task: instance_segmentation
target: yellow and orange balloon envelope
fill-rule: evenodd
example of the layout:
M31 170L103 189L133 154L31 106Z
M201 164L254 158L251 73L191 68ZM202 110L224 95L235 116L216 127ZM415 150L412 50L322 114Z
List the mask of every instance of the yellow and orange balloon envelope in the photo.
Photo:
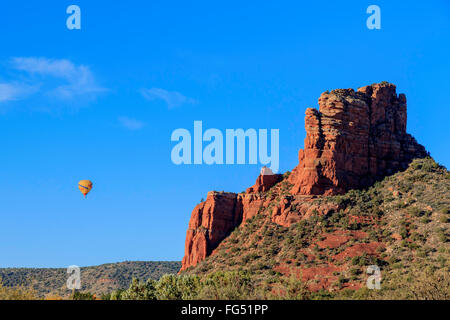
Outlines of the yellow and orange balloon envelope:
M83 194L85 198L86 196L91 190L93 185L91 181L89 180L81 180L78 185L78 187L82 194Z

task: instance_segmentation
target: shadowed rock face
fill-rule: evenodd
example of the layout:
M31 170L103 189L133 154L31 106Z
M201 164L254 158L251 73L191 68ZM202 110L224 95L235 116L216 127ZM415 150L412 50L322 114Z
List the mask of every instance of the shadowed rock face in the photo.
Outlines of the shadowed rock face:
M366 187L383 178L407 167L412 159L424 157L428 155L424 147L417 143L413 137L406 133L406 98L403 94L397 95L395 86L386 82L360 88L356 93L353 89L339 89L323 93L319 99L319 110L311 108L306 109L305 128L307 133L303 149L299 151L299 163L287 180L293 185L290 193L301 200L292 200L287 196L280 205L276 204L273 209L272 221L283 226L288 226L306 217L314 210L325 214L331 210L339 210L331 205L324 205L320 208L314 207L307 196L341 194L353 189ZM282 180L282 175L267 175L261 174L254 185L242 194L209 192L206 200L195 207L192 213L186 238L185 251L181 270L195 265L206 258L238 225L257 214L262 208L266 208L275 199L262 194ZM291 201L296 201L299 213L292 212L289 208Z
M185 248L185 255L182 261L182 270L188 266L195 265L206 258L211 252L235 227L241 223L242 219L242 215L241 210L237 210L236 206L237 202L237 195L233 193L214 192L208 192L206 200L196 206L192 212L186 237Z
M363 188L386 176L406 168L412 159L427 156L425 148L416 142L414 138L406 133L406 97L402 93L397 97L395 85L386 83L381 83L361 88L356 92L352 89L342 89L334 90L330 93L323 93L319 99L319 111L311 108L306 109L305 125L307 133L304 144L304 149L299 151L299 164L293 171L288 180L295 186L291 189L292 194L315 195L326 195L341 194L351 189Z

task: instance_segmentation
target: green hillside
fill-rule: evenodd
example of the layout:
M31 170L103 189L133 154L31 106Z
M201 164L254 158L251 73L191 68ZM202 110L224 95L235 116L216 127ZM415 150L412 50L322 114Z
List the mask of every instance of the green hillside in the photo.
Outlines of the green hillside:
M99 295L119 289L127 289L134 277L141 280L153 279L157 280L163 275L177 273L181 266L181 263L177 261L127 261L123 262L105 264L97 266L81 267L81 281L82 287L81 291L87 291ZM0 268L0 277L4 287L16 287L21 286L33 289L36 294L40 297L44 297L50 294L66 297L71 293L66 287L68 275L65 268Z
M268 206L252 219L236 228L232 234L222 242L212 255L194 267L189 268L183 273L203 276L220 271L250 271L252 280L268 290L276 291L283 279L294 277L299 279L313 292L327 292L326 296L342 297L348 295L357 297L364 292L375 298L393 298L410 299L419 298L450 299L450 241L450 173L431 158L414 160L406 171L387 177L366 190L352 190L341 196L319 197L315 200L318 204L336 203L341 205L341 210L324 215L316 214L287 228L271 222L272 206ZM369 276L366 272L369 265L377 265L381 270L381 290L366 291L366 281ZM276 194L275 203L282 202L290 187L285 179L268 192ZM296 210L295 205L290 210Z

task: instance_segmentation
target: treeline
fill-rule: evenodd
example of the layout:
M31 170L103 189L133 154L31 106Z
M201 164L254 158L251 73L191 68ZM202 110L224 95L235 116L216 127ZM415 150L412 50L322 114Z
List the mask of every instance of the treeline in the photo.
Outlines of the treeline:
M246 271L239 271L217 272L202 276L185 274L181 275L166 274L158 280L141 281L134 279L127 290L118 290L98 296L89 292L74 291L68 299L75 300L242 300L255 299L259 300L272 299L302 300L311 299L317 300L324 299L352 299L375 300L386 299L393 300L397 299L406 300L450 300L450 277L448 272L432 272L425 270L415 270L407 273L400 271L388 274L383 278L381 290L370 290L364 287L358 290L352 290L346 289L332 292L323 290L312 293L301 280L293 277L280 277L277 282L271 283L255 281L250 272ZM14 287L5 287L0 283L0 300L31 300L40 299L33 290L22 286ZM44 300L62 300L62 296L54 295L49 295Z
M327 300L336 299L343 300L347 299L356 300L450 300L450 277L447 270L431 270L415 269L405 273L399 270L386 274L382 282L382 290L371 290L364 286L360 290L345 289L337 291L320 290L315 292L310 291L305 283L294 277L279 277L277 282L271 283L256 281L249 271L240 271L216 272L205 276L189 275L165 275L159 281L151 280L141 282L134 278L128 290L118 290L108 295L102 297L102 299L119 300L255 300L277 299L294 300Z
M279 283L275 284L269 285L255 281L249 271L239 271L217 272L202 276L185 274L186 275L164 275L160 280L156 281L151 279L144 282L134 279L127 290L117 290L111 293L107 298L111 300L236 300L259 299L275 299L279 298L288 299L310 299L312 294L302 281L292 278L281 277Z

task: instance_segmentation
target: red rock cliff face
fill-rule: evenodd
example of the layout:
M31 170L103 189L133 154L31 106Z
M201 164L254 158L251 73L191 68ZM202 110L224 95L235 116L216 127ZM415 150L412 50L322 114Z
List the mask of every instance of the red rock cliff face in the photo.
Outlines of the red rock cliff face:
M424 147L418 144L413 137L406 133L406 97L402 93L397 97L395 85L382 83L361 88L356 92L352 89L342 89L334 90L330 93L323 93L319 99L319 110L310 108L306 109L305 125L307 133L304 145L304 149L299 151L299 164L293 171L288 180L295 186L291 189L292 194L317 195L328 195L344 193L350 189L366 187L372 184L377 180L406 168L408 164L413 158L427 156Z
M239 194L222 192L209 192L205 201L197 205L192 212L186 237L185 246L185 255L182 260L182 270L194 265L203 260L218 246L220 242L234 230L237 226L256 215L264 204L261 192L265 192L278 182L281 181L282 175L276 174L271 175L260 175L257 179L255 185L247 189L246 193Z
M411 159L427 156L427 151L413 137L406 133L406 98L402 93L397 97L395 85L387 83L381 83L361 88L356 92L352 89L340 89L324 93L319 98L319 110L307 108L305 120L306 136L303 150L299 150L299 164L292 172L287 181L293 185L290 196L286 196L282 202L273 206L272 221L283 226L287 226L309 216L313 211L325 213L340 210L336 205L328 204L318 207L311 202L311 196L340 194L352 189L369 186L377 180L406 168ZM262 208L266 208L275 199L263 194L283 179L281 175L266 175L262 172L255 184L242 194L209 192L206 200L195 207L192 213L186 238L185 255L182 261L182 270L195 265L206 258L238 225L256 215ZM293 203L298 207L296 211L289 210Z
M237 209L237 195L233 193L222 193L213 191L208 193L206 200L196 206L192 212L186 237L185 248L185 255L182 261L182 270L191 265L195 265L206 258L212 251L235 227L241 223L242 219L242 210Z

